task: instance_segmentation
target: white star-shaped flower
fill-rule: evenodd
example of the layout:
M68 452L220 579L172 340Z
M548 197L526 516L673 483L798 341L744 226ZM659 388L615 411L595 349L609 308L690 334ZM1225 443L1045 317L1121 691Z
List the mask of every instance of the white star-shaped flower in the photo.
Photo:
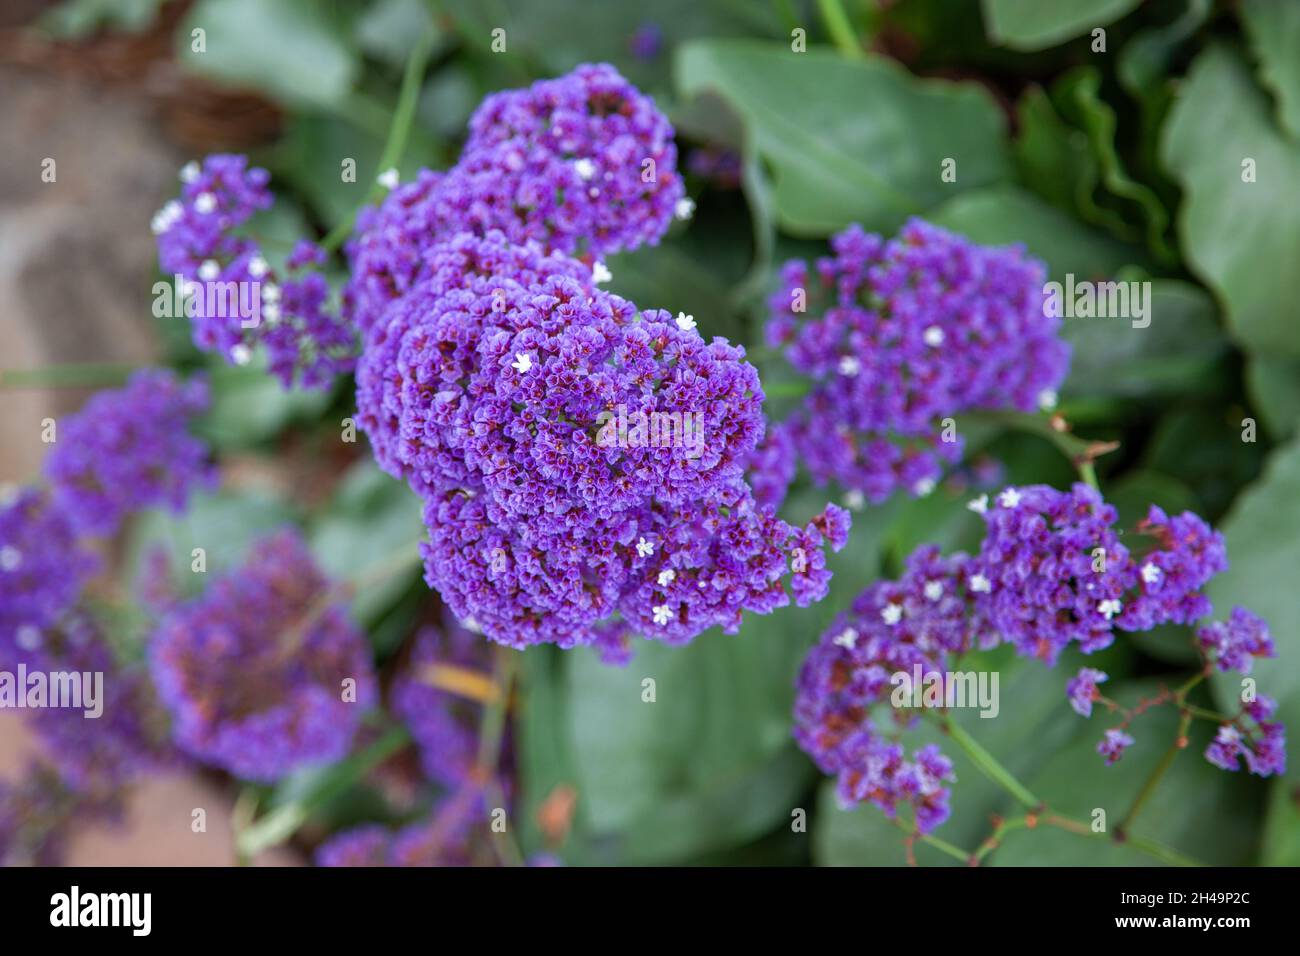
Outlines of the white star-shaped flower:
M1002 492L998 499L1000 505L1005 508L1014 508L1018 506L1023 498L1021 494L1015 487L1009 487Z
M639 539L636 545L637 554L642 557L646 557L651 556L654 552L655 548L654 544L648 541L642 535Z
M667 605L660 605L652 608L653 620L656 625L663 626L667 624L672 618L672 613Z
M1148 562L1141 569L1141 577L1145 583L1152 584L1158 581L1161 576L1161 569L1152 563Z
M923 337L925 344L931 347L938 347L943 344L945 337L942 328L936 325L932 325L924 330Z
M1046 389L1039 393L1037 401L1040 409L1044 411L1050 411L1054 409L1058 402L1058 396L1056 391L1051 389Z
M1220 727L1217 736L1217 742L1225 744L1233 744L1239 741L1241 736L1238 730L1230 725L1225 724Z
M269 324L277 323L281 315L279 306L275 301L263 303L261 310L261 319Z
M672 569L663 569L658 576L658 584L662 587L667 587L676 579L676 572Z
M914 494L918 497L925 497L932 493L937 484L933 478L927 477L921 479L914 484L913 489Z
M193 183L199 178L201 170L197 161L191 160L182 167L179 173L180 180L185 183Z
M217 204L216 196L210 192L205 192L198 195L194 202L194 206L197 212L204 214L209 214L216 210Z
M695 210L696 206L695 202L688 197L684 197L675 204L674 212L675 218L682 221L689 220L692 216Z
M882 608L880 614L883 621L886 625L893 626L897 624L901 619L902 615L902 609L899 605L891 603Z
M466 617L461 623L462 626L473 633L482 634L482 628L473 617Z
M254 278L260 278L268 272L269 268L267 261L261 256L257 255L250 259L248 265L248 272Z
M926 583L924 587L924 595L931 601L938 601L942 596L944 592L944 588L941 581L933 580Z
M594 162L590 159L585 157L579 159L574 162L574 168L579 178L585 181L589 181L595 176L596 170Z
M981 515L986 513L988 509L988 494L982 494L967 503L968 510Z
M846 627L844 631L834 637L831 641L836 645L851 650L856 646L856 642L859 636L857 630L851 627Z
M234 364L242 366L248 364L251 360L251 350L245 344L237 344L230 349L230 357Z
M1098 611L1109 620L1121 612L1122 608L1121 602L1116 599L1106 599L1098 603Z
M164 205L154 216L151 221L151 230L156 236L168 231L181 217L183 213L183 208L177 200L171 200Z
M522 374L528 372L532 367L532 357L527 353L517 353L515 362L512 363L512 367Z
M265 303L278 303L281 298L281 292L279 286L273 283L266 283L261 288L261 300Z
M220 274L220 265L214 260L208 259L201 264L198 270L199 278L205 281L211 281L216 279Z
M377 176L377 183L381 186L390 191L396 188L399 183L399 172L395 167L384 171Z
M612 273L608 268L604 262L598 261L593 264L592 279L593 283L598 285L612 281Z
M855 376L859 373L861 366L859 359L854 356L844 356L840 358L839 369L840 373L846 376Z
M696 321L692 315L688 315L680 311L676 317L675 322L678 328L683 331L688 331L696 328Z
M0 570L9 571L15 570L21 565L22 557L21 552L15 547L6 545L0 549Z
M844 500L845 506L851 510L856 511L860 511L865 505L865 496L860 490L852 489L846 493Z
M981 573L976 573L969 578L969 588L974 593L991 593L991 581Z

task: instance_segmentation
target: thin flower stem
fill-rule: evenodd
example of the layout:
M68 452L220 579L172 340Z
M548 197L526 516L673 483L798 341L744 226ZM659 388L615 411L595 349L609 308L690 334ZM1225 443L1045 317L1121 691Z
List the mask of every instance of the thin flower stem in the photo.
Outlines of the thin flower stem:
M1142 787L1130 808L1116 830L1116 838L1123 841L1138 813L1154 793L1158 785L1178 754L1187 744L1186 736L1192 715L1185 710L1181 715L1176 738L1163 755Z
M1053 415L1049 417L1012 411L976 411L967 413L966 418L978 422L1000 425L1042 437L1055 445L1077 470L1082 481L1096 490L1100 490L1094 466L1095 459L1119 448L1118 442L1100 442L1081 438L1071 432L1068 425L1060 415Z
M823 21L837 49L846 56L852 59L865 59L865 54L840 0L818 0L817 4Z
M954 721L944 719L943 727L953 739L971 759L985 776L999 784L1020 802L1031 810L1042 806L1042 802L1022 784L990 753Z
M971 859L971 854L948 842L928 834L920 834L916 832L904 821L896 817L891 821L908 836L909 840L919 841L933 847L952 858L965 863Z
M12 369L0 370L0 388L58 389L63 388L96 388L115 387L125 384L130 374L140 367L130 363L72 363L33 369L16 370Z
M429 29L419 37L406 62L403 78L384 149L375 176L397 166L405 149L414 117L422 82L437 39L436 31ZM345 220L337 224L320 243L327 252L335 252L351 233L359 209L354 211ZM382 195L382 187L376 182L372 186L365 205L373 203Z
M476 768L476 775L483 783L484 794L492 806L504 808L504 796L499 779L499 767L512 691L522 652L498 644L494 649L494 672L497 691L485 707L479 735ZM522 855L507 823L506 834L494 834L497 838L494 842L499 858L504 865L515 866L523 864Z

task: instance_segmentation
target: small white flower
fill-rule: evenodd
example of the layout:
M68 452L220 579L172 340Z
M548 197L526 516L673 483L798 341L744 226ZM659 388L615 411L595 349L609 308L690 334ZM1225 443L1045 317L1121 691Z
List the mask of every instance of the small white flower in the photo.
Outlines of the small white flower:
M696 323L694 317L679 311L676 317L675 321L678 328L683 331L688 331L696 328Z
M280 315L280 308L278 304L274 302L268 302L263 304L261 311L261 318L269 324L273 324L279 321Z
M663 569L658 576L658 584L662 587L667 587L676 579L676 572L672 569Z
M399 171L395 168L391 168L379 174L376 181L381 186L390 191L396 188L399 183Z
M201 264L198 270L199 278L205 281L211 281L216 279L220 274L220 265L214 260L208 259Z
M844 356L840 358L839 369L840 373L846 376L855 376L859 373L861 366L859 359L854 356Z
M261 286L261 300L265 303L276 303L280 301L281 297L281 292L279 287L273 283L268 283Z
M22 561L22 554L18 549L8 545L0 548L0 570L9 571L14 570L20 566Z
M210 192L205 192L198 195L194 202L194 206L197 212L204 214L209 214L215 211L217 206L217 200L215 195Z
M473 617L466 617L461 623L462 626L473 633L479 634L483 634L481 627Z
M932 325L926 329L923 334L923 340L927 346L936 347L943 345L945 337L942 328L936 325Z
M677 201L674 211L675 218L682 221L689 220L692 216L696 207L696 203L687 196Z
M844 631L834 637L831 642L836 645L851 650L855 647L859 635L855 628L850 627L846 627Z
M1241 736L1238 730L1230 725L1225 724L1220 727L1217 736L1217 742L1224 744L1234 744L1239 741Z
M1013 487L1009 487L1002 492L998 499L1000 505L1005 508L1014 508L1018 506L1022 499L1021 493Z
M982 494L967 503L968 510L981 515L986 513L988 509L988 494Z
M901 620L902 614L902 609L899 605L891 603L882 608L880 614L882 619L886 625L893 626L897 624Z
M1157 582L1161 576L1161 569L1148 561L1141 569L1141 575L1144 582L1150 584Z
M653 555L655 548L654 543L647 541L642 535L639 539L636 545L637 554L642 557L647 557Z
M1037 401L1039 408L1044 411L1051 411L1056 407L1058 400L1058 396L1056 391L1051 389L1046 389L1039 393Z
M1105 616L1108 621L1121 612L1122 608L1121 602L1116 599L1106 599L1098 603L1098 612Z
M924 593L927 599L934 601L938 601L942 596L944 592L944 588L941 581L933 580L926 583L924 587Z
M579 159L574 162L574 168L579 178L585 181L589 181L595 176L596 170L594 162L590 159L585 157Z
M528 372L532 367L532 357L527 353L517 353L515 362L511 366L522 374Z
M180 180L185 183L193 183L199 178L201 170L197 161L191 160L182 167L179 173Z
M918 497L925 497L932 493L936 486L936 482L933 478L927 477L917 481L913 487L914 494Z
M604 262L596 261L593 266L592 279L593 283L598 285L612 281L612 273L608 268Z
M40 631L35 627L31 625L22 625L16 630L15 640L19 647L25 650L31 651L39 648L42 642L42 636Z
M981 573L977 573L969 578L969 588L974 593L991 593L991 581Z
M234 364L242 366L248 364L251 360L251 350L245 344L237 344L230 349L230 357Z
M865 495L859 490L853 489L846 493L844 500L845 506L851 510L855 511L859 511L863 509L865 505Z
M267 261L261 255L255 255L248 263L248 271L251 276L255 278L259 278L266 274L269 268Z
M660 605L652 608L653 618L655 624L661 626L665 625L672 619L672 613L667 605Z
M183 208L177 200L171 200L164 205L154 216L151 221L151 230L156 236L168 231L183 215Z

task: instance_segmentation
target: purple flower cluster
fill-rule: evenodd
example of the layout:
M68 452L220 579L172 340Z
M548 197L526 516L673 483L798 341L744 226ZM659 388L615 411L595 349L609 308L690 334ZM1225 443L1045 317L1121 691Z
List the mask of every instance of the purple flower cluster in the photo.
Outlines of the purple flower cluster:
M1205 752L1205 759L1225 770L1236 771L1240 768L1240 761L1243 757L1250 772L1262 776L1286 773L1286 746L1284 724L1271 720L1276 710L1276 702L1267 697L1261 696L1245 704L1239 717L1220 726L1214 739Z
M818 260L814 276L803 261L789 261L782 271L782 286L769 302L774 315L767 327L768 345L783 349L792 366L812 380L812 392L783 425L812 478L820 485L832 480L879 503L900 486L917 495L928 494L947 465L961 459L961 437L942 434L942 419L977 409L1031 410L1051 405L1068 368L1069 347L1057 337L1059 320L1043 314L1045 267L1017 247L987 248L919 220L912 220L889 242L854 225L831 239L832 256Z
M125 388L96 393L79 413L65 421L45 464L45 475L51 487L57 508L85 534L111 535L127 513L165 504L177 513L183 510L193 489L213 486L216 478L205 444L188 433L189 418L208 408L208 389L202 381L181 382L170 370L146 369L134 373Z
M149 649L152 672L158 694L173 717L173 735L180 747L206 762L252 780L274 780L304 765L338 760L347 753L365 709L376 701L377 691L366 638L348 618L344 602L330 603L330 584L313 563L304 543L296 533L286 529L256 543L244 566L215 582L201 597L172 609L162 621Z
M1249 674L1255 657L1269 658L1277 655L1266 621L1245 608L1234 607L1227 622L1208 622L1197 630L1197 640L1202 649L1213 656L1214 662L1221 671L1237 671L1243 674Z
M960 554L944 559L932 545L914 552L900 580L877 582L856 599L848 612L839 616L809 654L800 673L795 708L795 739L824 772L836 776L839 799L845 803L871 802L893 818L900 804L912 805L919 831L928 833L948 817L949 789L942 784L953 779L951 764L932 746L922 747L909 761L902 746L890 740L877 724L872 712L890 693L892 675L942 672L950 656L997 643L998 637L972 605L970 559ZM905 707L892 711L895 721L909 724L916 715Z
M363 211L348 249L353 271L344 295L344 313L364 335L377 326L386 306L422 279L424 253L461 231L481 235L499 229L514 243L538 242L545 250L597 257L660 240L685 197L677 170L672 126L652 102L608 65L581 65L566 76L487 96L471 120L469 135L458 164L444 174L422 171L416 181L396 188L380 207Z
M66 839L75 828L95 822L115 823L120 819L121 805L115 796L74 792L67 788L56 769L38 761L31 761L18 781L0 780L0 866L58 866L63 864Z
M430 779L450 788L464 784L469 777L476 758L479 706L431 683L430 672L439 665L482 670L487 660L486 645L470 631L451 623L444 629L426 627L417 634L407 668L394 682L390 696L390 705L393 712L409 729L419 750L422 769Z
M823 596L828 582L822 543L838 549L847 537L847 515L834 508L800 531L756 504L743 478L744 464L762 435L761 386L743 351L718 338L707 344L690 323L661 311L638 312L631 303L592 287L579 263L492 232L482 238L464 234L435 250L428 260L431 275L388 309L383 326L374 330L358 370L358 420L372 440L378 462L424 495L431 542L423 546L427 578L461 619L472 619L493 639L518 647L542 641L570 646L595 643L616 651L623 635L636 632L680 644L715 624L734 632L745 609L763 613L789 602L780 581L791 566L794 597L802 606Z
M99 569L97 557L80 547L74 527L61 510L53 506L47 493L31 488L5 491L0 507L0 668L8 668L20 661L31 663L38 660L50 639L50 634L75 604L86 581Z
M1093 703L1100 697L1098 685L1109 679L1107 674L1094 668L1084 667L1078 673L1067 685L1066 692L1071 708L1081 716L1086 718L1091 716Z
M1215 574L1228 567L1222 538L1190 511L1172 519L1154 506L1137 530L1154 546L1141 557L1129 552L1116 531L1117 512L1094 489L1079 483L1066 493L1043 485L1008 487L992 499L982 495L971 506L983 514L987 529L973 572L988 621L1023 654L1054 664L1062 650L1074 641L1087 654L1111 644L1115 628L1142 632L1163 623L1189 623L1209 612L1209 602L1199 589Z
M298 377L306 388L326 388L336 375L352 369L356 340L349 326L335 315L329 301L329 285L320 271L327 259L324 249L301 240L286 261L284 277L278 276L265 257L257 241L238 232L256 212L271 208L273 201L266 170L248 166L246 156L214 154L181 170L182 196L167 203L154 219L160 266L168 276L179 276L189 296L185 313L193 319L192 339L200 349L217 352L232 364L247 364L259 343L267 349L270 370L288 389Z
M481 795L474 788L466 788L441 798L428 817L394 831L379 825L367 824L336 834L318 848L315 855L316 865L326 867L406 867L469 866L484 858L487 814Z

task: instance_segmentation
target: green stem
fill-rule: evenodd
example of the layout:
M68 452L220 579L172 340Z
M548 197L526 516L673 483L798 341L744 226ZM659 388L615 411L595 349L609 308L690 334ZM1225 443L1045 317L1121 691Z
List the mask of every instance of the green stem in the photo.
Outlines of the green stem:
M951 737L971 759L985 776L1000 785L1025 806L1030 809L1036 809L1042 806L1042 802L1012 775L1002 764L959 725L951 720L945 720L943 726Z
M128 363L71 363L34 369L12 370L0 370L0 388L30 388L39 389L116 387L122 385L139 366Z
M1054 421L1060 423L1061 419L1011 411L989 411L968 412L964 417L977 422L999 425L1039 436L1051 442L1076 468L1082 480L1092 488L1100 490L1093 463L1096 458L1118 448L1118 442L1099 442L1081 438L1068 431L1059 430L1053 425Z
M437 32L429 28L419 37L406 62L403 78L384 149L379 160L376 176L398 165L408 140L424 75L437 39ZM350 234L358 211L354 210L345 220L336 225L321 242L322 247L329 252L336 251ZM377 182L372 184L365 206L374 203L381 197L383 188Z
M948 842L928 834L919 834L914 831L902 820L896 817L891 821L910 837L935 848L950 857L965 863L970 860L971 854Z
M1186 736L1192 715L1185 710L1181 716L1176 738L1163 755L1145 782L1127 813L1117 828L1116 835L1118 839L1125 840L1129 829L1141 809L1154 793L1158 785L1180 751L1184 748Z
M845 12L840 0L818 0L817 5L827 30L838 50L851 59L864 59L865 55L849 19Z
M485 708L480 728L476 766L478 774L483 781L484 791L490 805L504 807L504 796L499 780L499 766L512 691L522 652L498 644L495 649L495 674L496 692ZM504 865L517 866L523 863L522 855L510 832L508 821L506 834L494 834L494 842L499 858Z

